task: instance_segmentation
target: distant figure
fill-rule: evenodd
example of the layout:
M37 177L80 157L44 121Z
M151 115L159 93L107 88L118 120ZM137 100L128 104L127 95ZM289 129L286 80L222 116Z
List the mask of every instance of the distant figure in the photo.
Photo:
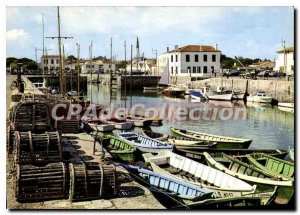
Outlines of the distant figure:
M227 80L229 77L229 72L227 72L226 74Z

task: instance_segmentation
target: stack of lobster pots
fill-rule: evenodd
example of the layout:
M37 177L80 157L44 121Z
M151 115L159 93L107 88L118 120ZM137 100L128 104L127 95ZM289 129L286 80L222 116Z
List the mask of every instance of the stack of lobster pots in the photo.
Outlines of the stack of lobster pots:
M15 185L15 195L18 202L31 202L58 199L69 199L73 201L78 201L113 196L117 194L116 170L114 164L103 164L95 162L88 162L72 163L68 160L63 160L63 150L61 132L53 130L51 124L49 116L49 103L33 101L21 101L14 108L10 115L10 122L8 140L8 147L10 155L13 159L13 163L16 170Z

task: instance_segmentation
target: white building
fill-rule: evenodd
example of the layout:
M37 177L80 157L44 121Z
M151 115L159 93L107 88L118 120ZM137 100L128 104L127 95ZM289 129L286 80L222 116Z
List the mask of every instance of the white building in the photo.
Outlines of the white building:
M60 66L60 60L59 55L45 55L47 56L42 56L41 59L41 69L42 69L46 72L59 72Z
M132 67L133 71L139 70L140 71L145 74L150 75L157 75L156 69L157 71L156 64L156 60L154 59L145 59L140 61L139 60L138 64L135 62L133 62ZM130 62L126 67L127 72L130 71L131 67L131 66Z
M89 60L85 60L87 61L81 65L81 71L83 74L86 73L91 73L89 72L95 73L99 73L97 72L104 73L109 73L110 70L115 71L116 67L116 64L114 63L109 62L111 61L106 61L104 62L100 60L90 62Z
M290 75L294 74L294 47L290 47L281 50L277 52L278 54L278 58L276 61L274 70L277 71L285 72L287 73L285 74ZM285 70L285 65L286 67L286 71Z
M158 57L159 73L161 75L164 69L169 61L169 66L168 70L169 70L171 76L186 77L204 77L213 75L220 72L220 65L221 51L217 47L202 45L186 45L188 46L180 47L176 46L174 50L169 50Z

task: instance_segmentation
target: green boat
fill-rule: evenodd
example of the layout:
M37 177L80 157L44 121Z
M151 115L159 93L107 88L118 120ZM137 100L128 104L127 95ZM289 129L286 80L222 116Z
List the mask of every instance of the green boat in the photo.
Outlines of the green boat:
M252 141L251 139L239 138L222 136L211 134L202 133L194 131L189 130L179 129L171 127L171 131L175 134L181 136L190 138L196 140L200 140L206 143L217 143L216 149L217 148L226 148L241 149L245 149L249 147Z
M205 151L204 155L209 166L213 167L226 173L248 182L249 183L257 185L257 191L262 191L273 190L275 186L279 187L277 196L274 203L281 204L287 204L294 194L294 184L292 180L285 180L280 177L276 177L273 175L252 165L250 165L230 156L223 153L221 157L213 157Z
M284 179L290 180L294 180L294 163L280 159L277 158L263 153L254 153L256 154L252 154L246 155L247 158L249 163L254 165L259 168L275 176L276 177L281 177Z
M115 137L111 135L109 135L106 137L108 138L103 141L103 145L106 150L116 159L120 160L127 163L133 163L135 159L135 156L136 148L130 144L130 143L125 140Z

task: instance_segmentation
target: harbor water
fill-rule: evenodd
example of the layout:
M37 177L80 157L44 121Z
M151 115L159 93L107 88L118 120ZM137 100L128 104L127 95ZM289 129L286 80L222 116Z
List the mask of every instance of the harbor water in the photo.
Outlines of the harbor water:
M133 90L131 99L129 90L127 90L126 108L129 108L132 102L132 105L141 104L145 105L145 107L160 108L166 104L170 110L171 105L176 108L181 107L185 107L189 109L200 107L210 111L200 114L194 119L189 118L177 120L173 117L169 118L164 118L163 126L150 128L156 132L170 134L170 127L174 127L219 135L253 139L250 148L264 148L283 149L288 150L289 146L294 148L294 114L280 110L276 106L255 104L256 103L245 103L241 101L226 102L220 101L212 101L194 102L187 96L180 98L170 98L162 95L156 91L146 92ZM107 86L92 84L88 84L87 98L96 104L108 105L112 104L116 107L125 107L125 100L124 91L113 91L110 97L110 88ZM232 113L232 117L227 116Z

